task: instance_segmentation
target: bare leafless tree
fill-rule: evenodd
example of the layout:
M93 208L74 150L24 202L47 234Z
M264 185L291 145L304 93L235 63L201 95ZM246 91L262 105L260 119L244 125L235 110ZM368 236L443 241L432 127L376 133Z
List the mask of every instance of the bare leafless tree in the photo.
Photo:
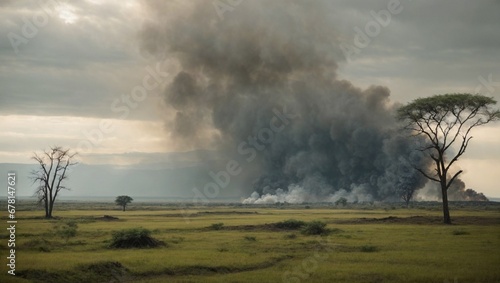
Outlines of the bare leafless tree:
M409 186L407 185L400 188L399 191L401 199L405 202L407 208L408 206L409 208L410 201L412 200L416 190L415 187L416 186Z
M55 201L60 191L64 189L69 189L64 185L64 181L68 178L67 174L69 168L77 164L74 159L77 154L76 152L71 152L70 149L66 149L59 146L52 146L49 150L45 150L41 153L34 153L32 158L38 163L39 168L31 172L33 182L38 184L35 194L38 198L38 203L44 205L46 218L52 218L52 213Z

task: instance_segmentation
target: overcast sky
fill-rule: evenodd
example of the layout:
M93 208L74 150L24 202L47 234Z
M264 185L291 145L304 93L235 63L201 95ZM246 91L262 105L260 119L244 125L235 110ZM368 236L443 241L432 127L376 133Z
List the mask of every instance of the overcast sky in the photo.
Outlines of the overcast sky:
M0 134L0 163L28 163L32 152L57 144L80 150L82 161L86 163L130 164L141 159L129 159L125 153L144 153L184 151L194 149L171 142L168 125L164 121L172 116L166 109L160 94L163 86L172 79L168 70L170 62L160 61L141 52L138 33L148 18L148 10L135 0L42 1L0 1ZM350 55L339 60L339 77L346 79L363 88L373 85L385 85L391 90L391 100L405 103L419 97L442 93L465 92L477 92L500 99L500 0L459 1L417 1L403 0L389 12L377 13L383 10L390 11L389 0L365 1L335 0L331 15L343 47ZM465 171L463 178L467 186L494 197L500 197L497 174L500 167L500 122L476 130L469 150L460 161L460 167ZM245 13L245 0L243 2L222 13L214 8L213 15L215 21ZM137 86L144 86L145 80L149 90L134 100L131 96ZM377 15L390 15L391 19L381 18L382 24L373 24ZM368 40L358 45L359 30L363 31ZM48 3L44 8L37 2ZM221 0L213 3L228 2Z

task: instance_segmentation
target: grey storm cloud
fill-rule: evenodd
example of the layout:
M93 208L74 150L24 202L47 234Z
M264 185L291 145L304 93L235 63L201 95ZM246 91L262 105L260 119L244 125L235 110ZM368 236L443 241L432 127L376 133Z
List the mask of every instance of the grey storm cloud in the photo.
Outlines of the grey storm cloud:
M436 89L442 90L445 85L447 92L473 91L478 82L478 76L485 77L492 73L498 82L499 75L497 63L500 59L500 38L498 34L500 23L497 12L500 8L500 1L493 0L475 1L458 0L428 1L409 1L401 0L402 12L392 16L390 22L357 58L366 59L362 67L356 70L354 76L384 77L396 86L393 95L405 101L422 96L435 94ZM361 27L374 18L369 14L384 9L389 1L377 0L375 1L337 1L338 25L346 36L347 42L352 44L353 27ZM394 82L402 79L400 83Z
M164 101L176 111L174 126L170 129L180 142L196 141L200 147L207 143L208 137L200 137L199 133L211 127L220 133L219 148L222 152L230 152L240 144L267 127L274 114L273 110L285 107L296 117L266 145L261 137L255 147L239 147L239 153L250 160L258 149L260 176L246 192L247 197L254 190L259 194L279 194L298 185L304 191L305 201L323 200L339 191L354 192L366 199L381 200L397 198L396 190L404 185L413 186L417 189L424 186L426 180L411 168L412 164L424 166L428 161L414 149L419 141L400 131L393 115L396 105L390 101L390 90L382 86L372 86L363 90L346 81L337 79L338 62L343 60L334 19L331 14L335 7L328 0L309 3L298 1L246 1L236 7L234 13L222 19L218 18L211 2L195 1L190 4L175 2L148 2L151 16L141 32L142 46L145 51L162 58L176 59L180 66L177 75L164 91Z
M0 70L0 111L4 114L35 115L64 115L113 117L109 106L112 100L111 95L119 95L115 90L114 84L124 78L113 77L123 73L123 70L137 65L129 43L134 40L135 33L130 22L121 12L119 8L102 5L92 5L83 1L67 3L63 1L40 1L48 5L39 5L38 1L11 1L0 6L0 33L2 37L0 44L0 59L2 63ZM65 24L53 3L70 5L78 18L74 24ZM24 39L22 41L10 41L12 33ZM44 24L36 24L33 19L45 19Z

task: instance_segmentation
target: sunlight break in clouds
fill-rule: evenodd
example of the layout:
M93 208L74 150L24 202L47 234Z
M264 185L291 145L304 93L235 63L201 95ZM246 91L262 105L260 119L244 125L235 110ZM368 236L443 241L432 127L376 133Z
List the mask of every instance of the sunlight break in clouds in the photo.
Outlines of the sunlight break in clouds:
M7 116L0 116L0 126L3 130L0 134L0 138L2 145L2 151L0 151L0 161L7 162L29 163L33 151L57 144L75 149L81 140L94 140L98 138L92 135L92 130L103 120L113 124L114 128L112 132L103 136L98 145L93 148L92 154L118 154L130 152L153 152L164 151L166 142L162 136L157 133L156 129L163 127L160 122L129 120L103 119L80 117L48 116L11 115ZM92 163L92 158L87 158L85 154L81 154L81 161Z
M62 19L65 24L74 24L78 19L79 18L75 12L75 8L72 6L68 4L65 3L60 5L56 8L58 15L59 18Z

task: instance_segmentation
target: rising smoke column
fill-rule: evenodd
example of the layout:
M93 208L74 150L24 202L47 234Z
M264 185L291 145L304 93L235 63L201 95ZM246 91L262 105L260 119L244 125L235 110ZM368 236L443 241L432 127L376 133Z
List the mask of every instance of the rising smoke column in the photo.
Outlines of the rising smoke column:
M410 164L423 165L427 162L418 151L414 151L416 140L401 132L394 119L394 105L390 100L390 92L386 87L373 86L363 90L337 77L337 63L343 58L332 17L335 6L328 1L243 1L221 20L210 1L156 1L146 2L150 17L140 34L143 51L161 58L167 58L176 62L175 77L164 90L164 98L167 105L176 112L167 130L181 143L188 143L201 148L214 144L223 152L233 152L241 142L257 134L260 129L267 127L275 109L286 108L297 117L258 152L259 179L245 190L246 202L261 202L265 200L280 199L297 202L308 201L326 201L347 195L353 200L375 200L398 199L397 188L403 186L423 187L426 181L416 170L409 170Z

